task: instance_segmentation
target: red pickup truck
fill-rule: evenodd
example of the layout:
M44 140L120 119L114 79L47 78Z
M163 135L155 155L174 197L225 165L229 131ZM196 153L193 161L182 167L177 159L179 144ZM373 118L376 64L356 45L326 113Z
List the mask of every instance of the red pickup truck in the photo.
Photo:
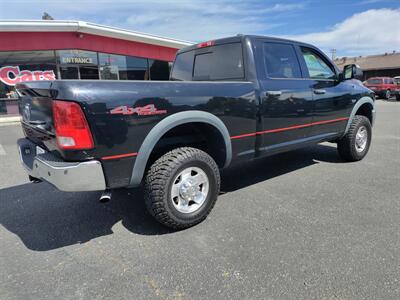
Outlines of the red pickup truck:
M396 84L393 78L389 77L374 77L370 78L366 81L365 86L373 91L377 95L386 99L388 99L393 96L395 96L398 101L400 100L400 86Z

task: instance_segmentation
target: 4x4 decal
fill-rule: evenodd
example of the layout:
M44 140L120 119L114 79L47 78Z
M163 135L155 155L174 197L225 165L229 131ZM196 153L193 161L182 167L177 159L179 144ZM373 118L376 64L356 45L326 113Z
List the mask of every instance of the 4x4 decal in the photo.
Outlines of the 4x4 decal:
M164 114L167 113L167 110L158 110L155 106L154 104L150 104L142 107L136 107L134 108L126 106L120 106L113 109L109 112L112 114L132 115L136 113L136 114L141 116L154 115Z

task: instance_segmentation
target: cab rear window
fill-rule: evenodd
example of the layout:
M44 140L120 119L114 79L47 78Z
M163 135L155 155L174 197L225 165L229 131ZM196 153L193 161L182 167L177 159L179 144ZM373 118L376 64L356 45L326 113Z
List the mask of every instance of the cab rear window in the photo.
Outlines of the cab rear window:
M242 48L241 43L231 43L204 48L200 50L194 50L178 54L176 58L171 76L171 80L189 80L198 81L205 80L209 81L224 80L239 80L244 78L244 72Z

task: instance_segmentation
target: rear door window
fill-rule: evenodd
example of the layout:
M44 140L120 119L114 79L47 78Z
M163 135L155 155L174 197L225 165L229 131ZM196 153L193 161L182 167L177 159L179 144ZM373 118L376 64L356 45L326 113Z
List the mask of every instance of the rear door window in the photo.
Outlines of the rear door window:
M264 43L263 48L263 54L265 67L268 78L301 78L302 76L298 59L294 48L292 44L272 43Z

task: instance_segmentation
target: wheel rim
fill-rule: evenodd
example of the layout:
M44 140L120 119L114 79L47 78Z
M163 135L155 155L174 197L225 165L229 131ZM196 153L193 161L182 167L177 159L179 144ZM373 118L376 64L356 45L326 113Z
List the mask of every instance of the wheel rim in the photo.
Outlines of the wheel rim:
M358 130L356 136L355 143L356 151L359 152L363 152L365 149L367 145L368 139L368 132L366 127L365 126L361 126Z
M172 185L170 194L171 200L174 206L179 212L184 213L192 213L198 210L202 206L206 199L209 191L209 181L208 177L205 172L201 169L197 167L189 167L180 172L175 178Z
M386 97L388 100L391 96L391 95L390 91L386 91Z

